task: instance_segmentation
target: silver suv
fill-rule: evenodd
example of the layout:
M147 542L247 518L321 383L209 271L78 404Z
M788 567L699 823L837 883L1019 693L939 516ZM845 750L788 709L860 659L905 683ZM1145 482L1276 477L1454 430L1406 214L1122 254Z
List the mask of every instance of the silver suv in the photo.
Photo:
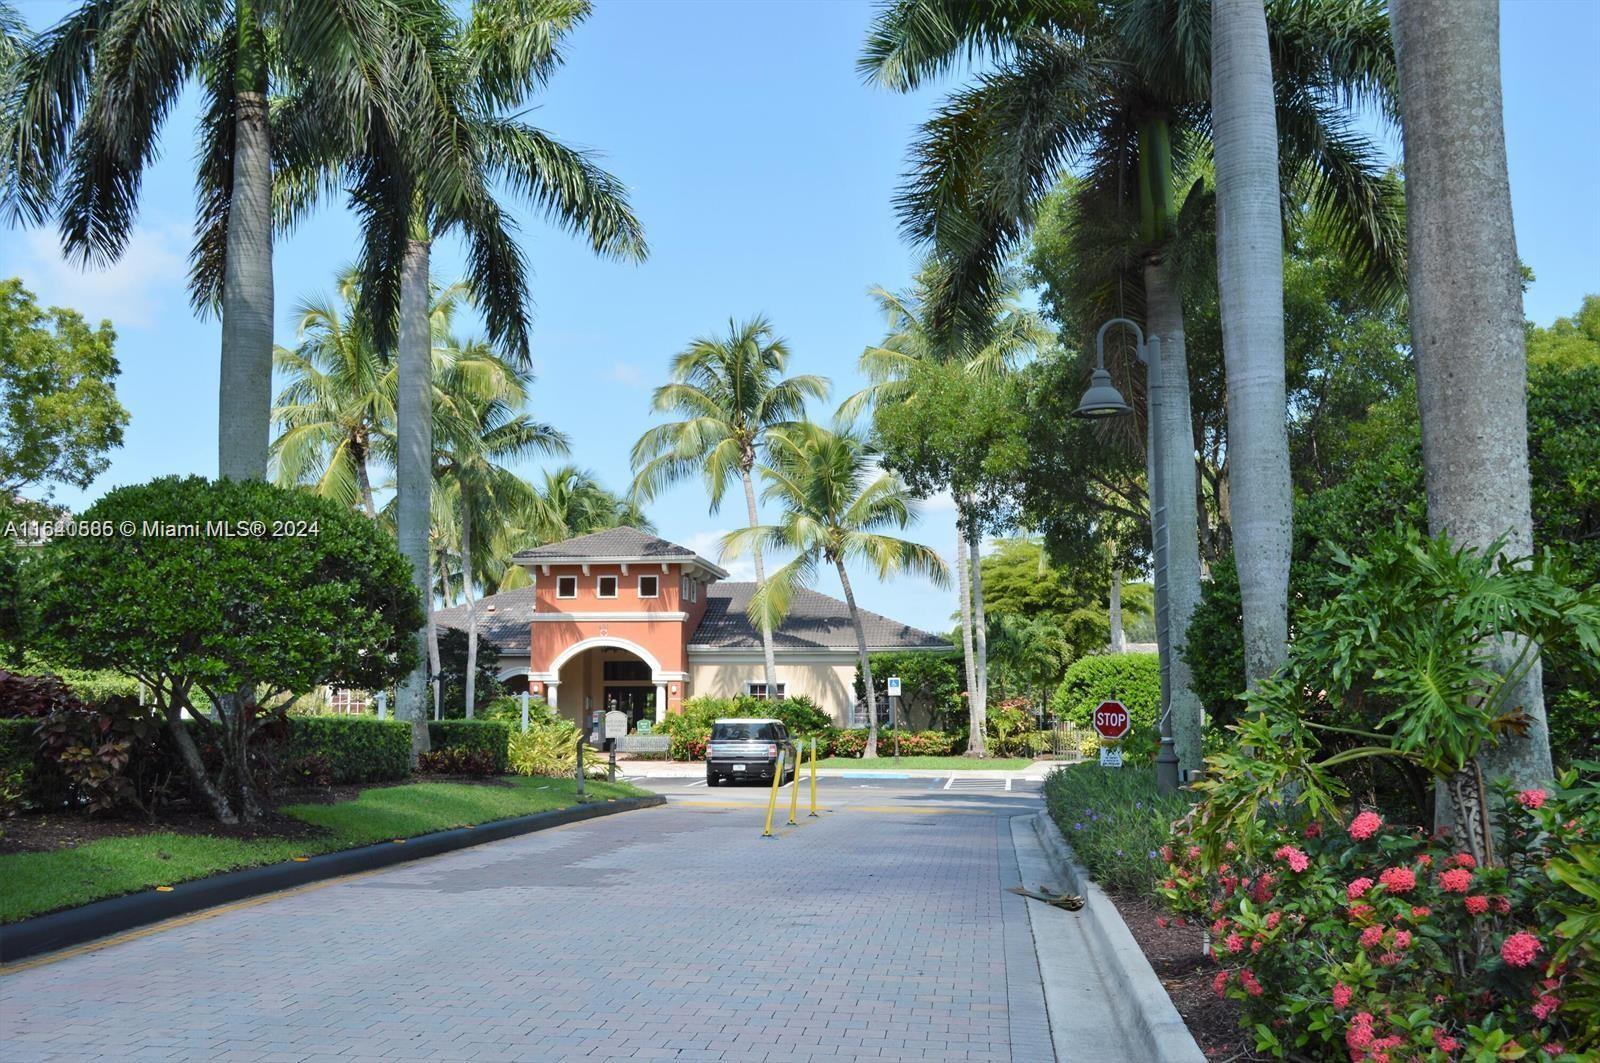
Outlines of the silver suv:
M783 784L793 779L795 772L797 749L784 724L777 719L734 718L714 720L707 749L706 762L707 786L716 786L723 780L750 779L771 781L781 752L783 756L784 772Z

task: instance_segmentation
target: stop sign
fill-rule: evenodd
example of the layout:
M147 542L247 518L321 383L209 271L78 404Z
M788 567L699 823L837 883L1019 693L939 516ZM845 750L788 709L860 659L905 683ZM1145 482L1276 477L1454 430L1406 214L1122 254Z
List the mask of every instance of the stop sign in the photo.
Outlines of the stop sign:
M1112 740L1121 738L1129 732L1132 724L1129 715L1123 704L1117 701L1112 700L1101 703L1093 713L1092 723L1096 731L1105 739Z

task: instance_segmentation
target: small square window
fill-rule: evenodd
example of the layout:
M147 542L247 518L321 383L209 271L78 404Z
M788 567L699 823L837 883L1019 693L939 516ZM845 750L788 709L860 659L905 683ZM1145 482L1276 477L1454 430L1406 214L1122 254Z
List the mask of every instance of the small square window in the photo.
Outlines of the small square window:
M557 581L557 599L572 599L577 597L577 576L558 576Z
M638 593L640 598L658 598L659 590L658 577L653 575L639 576Z
M746 682L748 696L762 700L768 700L768 692L767 685L763 682ZM786 695L786 683L777 683L777 700L783 700Z
M617 598L618 580L617 576L600 576L597 581L597 598Z

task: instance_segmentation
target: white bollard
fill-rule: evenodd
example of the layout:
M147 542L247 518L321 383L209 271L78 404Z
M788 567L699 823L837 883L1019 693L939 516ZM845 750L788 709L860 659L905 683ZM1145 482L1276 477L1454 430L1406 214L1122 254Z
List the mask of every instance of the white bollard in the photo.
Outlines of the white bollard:
M526 733L528 729L529 719L529 707L530 695L528 691L523 691L520 696L521 710L521 729L522 733Z
M379 691L377 697L377 718L381 720L387 718L387 691Z

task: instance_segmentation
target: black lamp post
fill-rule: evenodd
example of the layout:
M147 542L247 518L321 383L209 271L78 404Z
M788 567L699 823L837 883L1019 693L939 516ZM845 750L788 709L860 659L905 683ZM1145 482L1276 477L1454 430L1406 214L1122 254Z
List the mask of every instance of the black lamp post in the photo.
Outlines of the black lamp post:
M1176 791L1179 781L1179 767L1171 727L1171 640L1167 632L1168 620L1166 507L1161 455L1164 449L1156 445L1162 394L1160 370L1160 338L1153 335L1147 339L1135 321L1119 317L1106 321L1095 334L1096 364L1087 389L1073 415L1093 420L1129 415L1133 410L1112 382L1104 361L1104 336L1113 326L1120 325L1134 333L1136 357L1147 368L1147 439L1149 479L1148 490L1151 521L1159 657L1161 710L1159 715L1160 747L1156 763L1158 788L1163 794Z

